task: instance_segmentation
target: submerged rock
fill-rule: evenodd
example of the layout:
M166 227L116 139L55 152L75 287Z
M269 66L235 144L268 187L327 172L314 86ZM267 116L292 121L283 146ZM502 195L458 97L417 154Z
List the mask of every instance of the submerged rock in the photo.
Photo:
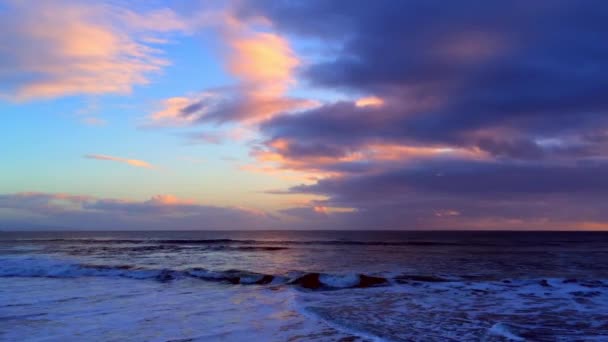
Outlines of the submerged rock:
M270 275L263 275L262 278L256 281L255 284L262 285L268 284L272 282L274 280L274 276Z
M291 284L295 284L300 286L304 288L312 289L316 289L321 288L322 284L319 278L321 274L317 273L309 273L297 278L289 283Z
M370 276L363 274L359 275L360 280L358 285L356 286L362 288L374 286L388 283L388 280L384 278L380 277Z

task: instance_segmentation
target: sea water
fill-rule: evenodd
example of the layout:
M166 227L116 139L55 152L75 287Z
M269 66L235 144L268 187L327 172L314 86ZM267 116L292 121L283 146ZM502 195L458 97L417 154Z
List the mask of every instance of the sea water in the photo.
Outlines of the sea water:
M608 234L588 232L492 232L288 231L166 232L0 232L0 340L13 341L351 341L608 341Z

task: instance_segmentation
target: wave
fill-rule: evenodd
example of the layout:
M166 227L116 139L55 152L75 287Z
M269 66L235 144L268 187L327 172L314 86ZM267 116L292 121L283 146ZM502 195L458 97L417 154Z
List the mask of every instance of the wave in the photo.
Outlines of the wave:
M437 241L368 241L346 240L263 240L241 239L87 239L71 238L69 239L22 239L0 240L0 242L9 243L56 243L79 244L158 244L181 245L229 245L233 244L250 245L265 245L269 244L284 245L343 245L348 246L352 245L357 246L499 246L495 243L477 242L459 242Z
M385 278L362 274L329 274L309 272L293 272L288 275L277 275L239 270L225 270L217 271L200 268L191 268L182 270L170 269L155 269L139 267L131 265L101 265L72 263L49 259L29 258L14 258L1 260L0 277L38 277L61 278L96 277L117 277L137 279L152 279L163 282L183 278L194 278L209 281L245 285L293 285L312 290L324 290L348 288L362 288L389 284L389 280Z
M318 272L291 272L287 274L268 274L244 270L211 270L203 268L173 269L157 269L140 267L132 265L102 265L73 263L55 259L33 258L0 258L0 277L38 277L61 278L96 277L116 277L136 279L148 279L165 282L183 278L193 278L206 281L237 285L276 285L295 286L299 288L311 290L330 290L384 286L444 286L441 284L453 284L457 286L471 287L473 295L486 294L491 287L508 287L530 286L537 291L566 291L573 296L581 298L597 296L600 291L608 291L608 281L596 279L583 279L565 278L512 280L506 279L481 279L473 280L472 276L451 277L443 275L401 274L389 276L371 275L360 273L352 273L338 274ZM484 284L489 287L478 288L473 284Z
M513 327L505 323L499 322L490 327L488 330L489 333L503 338L509 341L525 341L525 339L513 332Z

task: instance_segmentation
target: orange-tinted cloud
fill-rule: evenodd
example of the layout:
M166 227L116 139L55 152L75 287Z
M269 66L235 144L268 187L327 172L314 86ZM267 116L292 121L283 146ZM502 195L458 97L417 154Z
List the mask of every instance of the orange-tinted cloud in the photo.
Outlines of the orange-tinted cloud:
M358 107L375 106L380 106L384 104L384 102L381 98L374 96L369 96L371 97L367 97L361 98L355 101L355 105Z
M165 194L163 195L157 195L153 196L149 201L145 202L148 203L159 205L191 205L195 204L195 200L181 199L173 195Z
M83 157L90 159L113 161L127 164L135 167L151 169L155 167L148 162L136 159L131 159L125 158L106 155L90 154Z
M259 32L253 32L228 38L228 44L232 50L227 67L231 73L245 84L256 85L247 91L251 96L263 98L281 96L293 80L293 71L301 62L292 50L287 40L273 33Z
M246 22L239 25L232 25L224 35L230 51L227 67L231 74L241 82L243 93L243 110L247 112L244 116L246 120L257 122L271 117L283 111L290 111L313 107L317 104L313 101L289 98L285 96L289 87L295 83L294 71L301 63L300 59L292 49L288 40L276 33L264 32L258 32L248 27Z
M172 97L162 100L160 104L160 109L155 112L149 117L151 126L161 125L162 126L181 126L190 124L199 119L206 111L201 107L201 112L197 111L194 115L188 115L187 109L202 103L207 99L213 97L213 94L209 93L203 93L198 95L189 97L185 96Z
M360 159L379 161L405 161L409 159L420 158L445 157L468 159L483 159L487 157L485 153L475 148L465 148L446 146L413 146L394 144L371 144L363 147L359 153Z
M129 93L133 86L148 83L147 73L156 72L169 63L157 49L146 44L142 37L151 37L160 32L185 30L186 26L171 10L165 9L140 14L115 6L90 2L46 1L33 3L13 1L0 13L3 29L0 33L0 38L4 43L0 49L4 61L0 73L8 85L0 94L2 97L19 100L27 100L37 98L52 98L70 95L83 94Z
M225 68L239 83L235 86L188 96L169 98L161 101L161 109L149 116L151 125L185 125L199 122L212 121L220 122L237 121L254 124L283 112L309 108L319 105L316 101L294 98L286 95L287 91L295 82L294 74L297 67L301 65L301 60L293 50L288 40L275 33L257 31L252 23L239 21L227 13L216 14L214 19L226 48Z
M474 148L464 148L444 146L415 146L381 143L371 143L351 149L347 148L320 146L308 146L286 139L282 138L269 141L262 147L251 152L252 156L260 163L266 165L266 169L278 170L294 170L315 175L317 179L339 175L337 171L329 171L336 165L367 163L371 172L373 164L382 169L382 162L399 162L403 163L412 160L440 158L460 158L468 160L483 160L487 158L487 153Z

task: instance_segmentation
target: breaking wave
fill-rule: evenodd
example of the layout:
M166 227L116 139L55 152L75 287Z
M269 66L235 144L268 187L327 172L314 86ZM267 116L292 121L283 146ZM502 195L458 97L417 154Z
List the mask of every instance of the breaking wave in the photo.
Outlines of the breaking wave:
M0 260L0 277L38 277L61 278L94 277L119 277L135 279L149 279L164 282L184 278L193 278L206 281L237 285L283 285L312 290L328 290L385 286L431 286L451 283L470 288L477 295L487 293L493 287L531 286L539 291L567 291L570 295L582 298L598 296L600 292L608 291L608 282L596 279L583 279L563 278L514 280L504 279L476 279L472 277L452 277L441 275L401 274L389 276L370 275L359 273L334 274L330 273L293 271L286 274L267 274L244 270L211 270L203 268L171 269L161 269L147 268L130 265L110 265L82 264L53 259L37 258L7 258ZM479 287L474 284L485 284L490 287Z
M131 265L107 265L79 264L50 259L30 258L9 258L1 261L0 277L39 277L62 278L93 277L119 277L137 279L153 279L159 281L168 281L183 278L195 278L207 281L220 282L231 284L250 285L292 285L314 290L323 289L361 288L389 284L389 280L385 278L362 274L347 274L343 275L308 272L293 272L288 275L276 275L240 270L227 270L217 271L200 268L192 268L180 270L174 269L155 269L139 267Z

